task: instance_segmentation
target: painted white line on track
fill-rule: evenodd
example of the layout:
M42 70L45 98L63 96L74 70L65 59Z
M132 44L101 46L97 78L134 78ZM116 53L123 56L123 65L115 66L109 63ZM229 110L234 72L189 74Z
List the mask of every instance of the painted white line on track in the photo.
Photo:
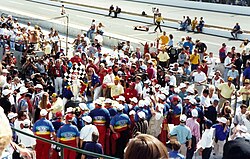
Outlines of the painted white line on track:
M14 1L8 1L8 2L20 5L24 5L26 4Z
M55 10L42 7L38 7L39 9L44 10L51 12L58 12L59 15L60 13L60 11L56 9Z

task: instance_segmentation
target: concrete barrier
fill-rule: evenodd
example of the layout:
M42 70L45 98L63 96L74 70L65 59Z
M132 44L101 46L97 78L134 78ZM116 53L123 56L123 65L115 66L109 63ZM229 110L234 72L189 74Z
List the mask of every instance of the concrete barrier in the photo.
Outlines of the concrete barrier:
M226 13L242 15L250 16L250 7L233 5L219 4L215 3L201 2L194 1L180 0L156 0L158 1L152 0L128 0L126 1L131 1L145 3L159 5L171 6L184 8L188 8L193 9L210 11Z

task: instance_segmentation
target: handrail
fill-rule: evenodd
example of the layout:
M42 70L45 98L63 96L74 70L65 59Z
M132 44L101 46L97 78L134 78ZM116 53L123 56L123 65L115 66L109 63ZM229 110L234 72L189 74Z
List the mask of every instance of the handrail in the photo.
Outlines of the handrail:
M48 143L61 147L61 159L64 159L63 153L63 149L66 148L77 152L83 154L96 157L100 158L109 159L117 159L117 158L109 156L96 153L80 149L70 146L63 144L53 141L37 136L29 134L20 130L13 128L11 129L14 131L30 137L43 141L47 143Z

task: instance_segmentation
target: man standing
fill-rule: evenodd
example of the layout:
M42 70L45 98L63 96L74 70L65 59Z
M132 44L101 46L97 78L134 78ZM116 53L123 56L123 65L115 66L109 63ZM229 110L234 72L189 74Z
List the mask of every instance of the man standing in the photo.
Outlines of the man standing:
M201 42L200 40L196 40L196 43L195 50L196 48L200 56L200 61L202 61L204 57L206 50L207 52L207 47L205 43Z
M193 75L195 84L195 89L197 89L199 95L201 95L202 91L204 87L205 82L206 84L207 78L205 73L201 71L201 66L198 66L196 71L195 69L191 74L192 77Z
M236 70L236 66L234 65L233 64L231 70L229 70L227 74L227 78L232 77L233 79L233 84L236 86L238 86L239 78L240 78L239 75L238 70Z
M44 109L43 108L40 112L41 119L35 122L33 127L33 131L34 135L50 140L51 140L51 136L55 136L55 131L53 126L51 122L52 121L47 120L46 117L48 112ZM40 140L37 140L37 143L35 148L36 154L36 158L39 159L49 159L49 153L51 146L51 144L44 142Z
M95 31L96 26L95 19L93 19L90 27L88 31L87 32L87 37L91 40L93 40L93 34Z
M164 24L163 17L162 18L161 13L159 13L156 19L156 25L157 25L155 29L153 30L156 32L157 32L158 27L161 33L162 31L160 24L162 21Z
M225 67L224 74L224 80L226 83L228 76L228 72L231 68L233 63L232 60L232 53L230 52L228 52L226 59L225 57L224 66Z
M233 124L234 122L235 127L238 125L244 125L243 118L242 119L243 116L246 112L248 107L246 106L248 105L242 104L240 107L240 112L236 113L234 119Z
M174 129L170 132L170 136L176 136L177 134L177 140L179 141L181 145L180 152L183 156L186 156L187 152L187 150L191 149L192 142L191 138L192 140L192 134L190 128L185 125L187 119L186 115L182 114L180 118L180 124L178 126L174 127ZM188 142L188 143L186 147L186 142Z
M66 124L61 127L57 132L57 142L59 142L66 145L78 148L79 139L79 135L80 135L78 130L77 127L71 124L73 116L72 114L68 114L65 116ZM75 159L76 157L76 151L68 150L69 149L64 149L64 159Z
M123 112L124 106L121 104L119 104L117 108L118 113L114 117L111 121L110 124L110 128L113 134L112 135L113 139L111 140L114 140L114 136L117 136L118 134L119 138L115 140L117 141L112 142L112 150L116 150L115 151L115 156L121 158L123 158L124 150L129 140L129 132L130 124L130 119L127 114L124 114ZM115 146L116 148L113 147ZM113 151L111 152L114 153ZM113 144L114 143L116 144Z
M218 92L219 98L220 98L218 107L217 111L220 112L220 108L221 108L223 103L227 100L230 102L231 102L231 98L233 94L235 91L235 87L233 83L232 82L233 78L231 77L229 77L228 80L228 82L223 83L218 86Z
M11 92L11 90L7 89L4 89L2 92L3 97L0 98L0 105L4 110L4 112L7 116L11 111L11 101L10 103L9 99Z
M195 48L194 52L195 53L190 55L191 70L191 71L196 70L199 65L200 61L200 55L199 55L197 50Z
M55 61L55 65L52 70L54 78L55 92L56 93L60 95L62 94L62 88L63 90L62 86L63 78L65 70L63 68L61 64L61 60L59 59Z
M100 135L99 142L103 147L104 151L105 149L105 142L107 127L109 127L110 120L110 116L109 111L105 108L102 107L102 103L103 104L101 100L98 99L94 101L95 107L96 108L91 111L90 110L89 116L93 119L93 123L97 128L99 132Z
M192 118L188 118L186 122L186 127L187 125L190 129L192 134L192 145L191 149L187 150L187 154L186 159L192 159L194 152L196 148L196 144L200 139L201 135L200 134L200 125L197 121L198 117L198 111L195 109L194 108L191 112L192 116Z

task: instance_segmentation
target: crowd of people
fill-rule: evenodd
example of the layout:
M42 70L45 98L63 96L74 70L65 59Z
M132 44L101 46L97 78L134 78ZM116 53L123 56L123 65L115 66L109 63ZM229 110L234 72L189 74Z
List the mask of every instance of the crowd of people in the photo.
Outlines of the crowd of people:
M226 155L230 158L244 158L247 153L230 153L233 148L237 146L237 142L248 144L250 129L250 110L249 106L250 80L249 41L245 40L240 47L241 50L235 50L235 47L228 49L225 43L218 49L222 70L216 70L216 60L205 43L198 39L194 43L191 37L184 37L175 45L172 34L168 35L164 31L158 40L159 46L151 45L143 51L138 47L134 48L129 41L120 43L109 52L103 52L99 30L93 38L96 29L95 20L92 21L90 29L86 34L79 35L72 43L75 47L72 58L65 56L64 49L58 49L59 36L53 28L48 35L40 36L43 30L38 26L33 26L29 23L21 29L17 24L17 19L1 17L0 41L1 47L13 46L11 38L21 36L24 43L17 43L10 49L22 52L21 68L17 69L13 55L5 49L1 65L0 85L1 91L0 105L8 118L10 126L21 131L64 144L85 150L127 159L149 158L183 158L192 159L197 152L203 159L207 159L212 156L219 158ZM60 147L43 142L13 131L12 142L20 144L25 148L36 152L36 159L60 158ZM73 70L70 82L65 77L65 73L80 63L85 67L85 75L83 80L79 79L79 70ZM72 150L64 149L64 159L87 158L94 158L88 155L78 154ZM232 99L234 96L243 97L239 112L235 112ZM41 57L37 56L36 52L42 45L45 54ZM172 57L171 50L174 46L178 46L178 52ZM33 33L37 35L36 41L32 41ZM5 151L9 156L13 152L7 153L11 146ZM21 50L16 49L17 44L21 46ZM12 156L19 157L16 152ZM35 46L33 48L27 47L31 45Z

